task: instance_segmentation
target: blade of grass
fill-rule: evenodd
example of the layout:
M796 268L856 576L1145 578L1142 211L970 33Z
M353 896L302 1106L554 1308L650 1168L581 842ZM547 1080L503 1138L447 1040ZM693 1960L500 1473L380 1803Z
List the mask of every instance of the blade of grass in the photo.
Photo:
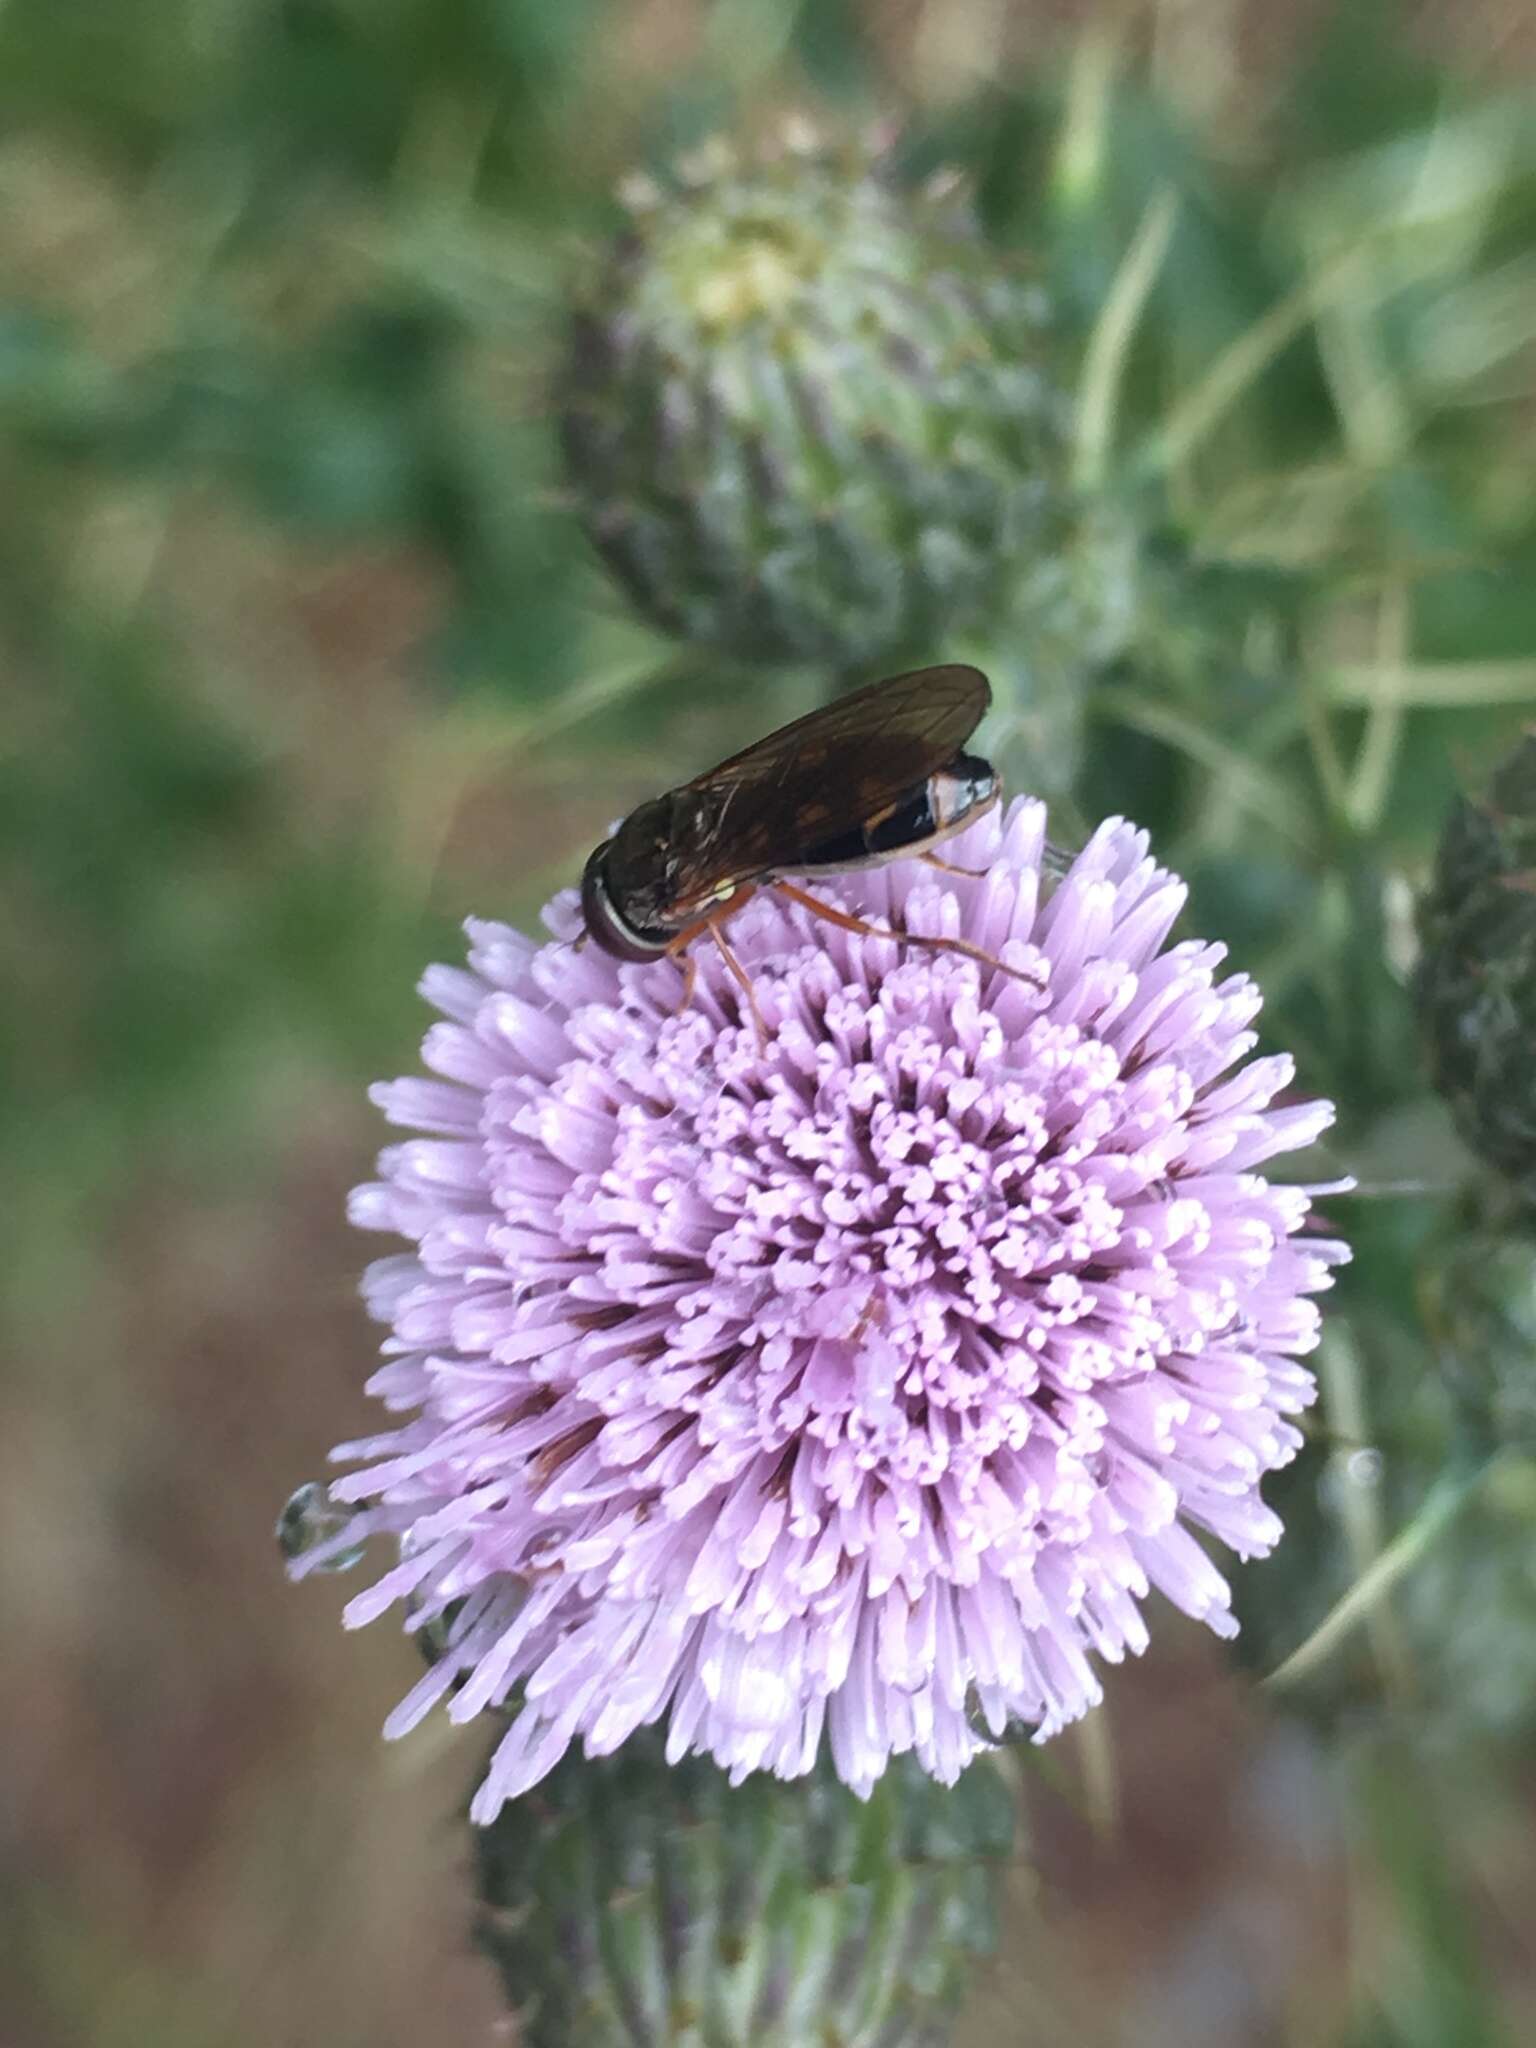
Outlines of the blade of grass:
M1118 686L1098 690L1091 700L1091 711L1162 742L1222 779L1226 794L1250 813L1261 817L1300 847L1309 845L1306 814L1283 784L1261 771L1248 757L1177 710L1137 690Z
M1411 441L1409 410L1388 368L1384 363L1371 319L1378 293L1354 298L1343 295L1318 307L1313 331L1344 439L1352 456L1365 471L1385 470L1402 458Z
M1429 1551L1482 1486L1494 1460L1490 1459L1469 1475L1442 1478L1431 1488L1417 1514L1381 1551L1370 1566L1341 1597L1310 1636L1262 1681L1265 1689L1281 1693L1305 1681L1372 1612L1386 1596Z
M1405 578L1393 577L1383 591L1376 627L1375 668L1382 686L1372 699L1345 800L1345 813L1358 832L1371 833L1380 824L1402 740L1405 717L1400 681L1408 666L1410 627L1409 591Z
M1102 486L1113 442L1119 394L1132 342L1167 254L1178 216L1178 196L1166 186L1155 194L1146 209L1109 290L1088 341L1076 403L1071 480L1079 491L1087 492Z
M1473 175L1420 177L1407 205L1385 215L1342 246L1315 259L1312 270L1220 353L1192 389L1175 404L1159 428L1150 435L1141 462L1154 473L1179 469L1226 414L1301 333L1331 307L1349 305L1355 317L1447 266L1444 231L1458 219L1467 221L1461 244L1478 231L1505 175L1511 123L1505 115L1495 114L1492 133L1483 139ZM1468 143L1468 137L1440 122L1425 144L1434 151Z
M1372 477L1350 460L1310 463L1292 470L1245 476L1204 507L1200 516L1201 546L1227 561L1255 561L1295 568L1329 559L1338 550L1341 536L1348 537L1348 520L1372 486Z
M1383 665L1375 661L1335 664L1318 670L1318 681L1325 700L1340 707L1369 708L1385 696L1403 707L1454 709L1536 701L1536 660L1450 662Z
M1310 643L1310 635L1304 635L1302 655L1297 674L1297 695L1304 731L1318 784L1332 817L1336 820L1348 817L1348 780L1343 761L1328 713L1328 699Z
M1120 1772L1107 1708L1101 1705L1089 1713L1075 1726L1083 1814L1098 1843L1113 1844L1119 1832L1121 1809Z
M1063 118L1051 179L1053 204L1066 216L1076 215L1099 191L1106 154L1112 86L1122 61L1126 24L1107 15L1091 24L1078 39L1069 68Z
M1337 1321L1323 1332L1318 1355L1325 1421L1337 1441L1329 1457L1340 1524L1357 1584L1383 1553L1384 1535L1379 1486L1361 1479L1358 1460L1370 1457L1370 1423L1360 1356L1348 1327ZM1407 1649L1390 1605L1389 1591L1385 1591L1363 1619L1372 1652L1389 1697L1405 1698L1412 1692L1413 1673ZM1380 1456L1374 1460L1379 1474Z
M1189 393L1176 402L1140 457L1143 466L1158 472L1181 468L1223 417L1295 339L1311 324L1319 307L1347 288L1365 263L1367 250L1357 245L1345 249L1283 297L1223 351Z

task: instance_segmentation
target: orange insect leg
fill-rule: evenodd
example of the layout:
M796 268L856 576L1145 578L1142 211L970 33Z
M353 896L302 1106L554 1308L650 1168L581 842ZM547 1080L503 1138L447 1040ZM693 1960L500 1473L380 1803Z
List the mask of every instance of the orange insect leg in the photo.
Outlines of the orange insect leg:
M688 951L680 956L683 975L683 988L674 1013L680 1016L686 1013L691 1005L696 988L698 968L696 952Z
M953 863L931 852L923 852L918 857L926 864L947 873L972 879L985 879L987 871L974 869Z
M718 909L680 931L668 948L668 957L681 961L684 984L676 1014L683 1014L691 1004L697 985L697 956L688 950L695 939L707 932L731 975L743 992L752 1015L760 1046L766 1049L769 1035L750 976L724 937L723 926L726 916L741 907L754 890L745 886Z
M728 970L743 991L752 1014L760 1047L766 1051L769 1035L750 976L725 939L719 920L711 919L708 925L709 932Z
M995 956L963 939L915 934L895 925L880 927L842 911L790 883L778 881L769 886L821 920L858 935L894 940L901 944L933 951L950 953L976 961L1032 986L1038 986L1037 977L1025 970L1012 968Z

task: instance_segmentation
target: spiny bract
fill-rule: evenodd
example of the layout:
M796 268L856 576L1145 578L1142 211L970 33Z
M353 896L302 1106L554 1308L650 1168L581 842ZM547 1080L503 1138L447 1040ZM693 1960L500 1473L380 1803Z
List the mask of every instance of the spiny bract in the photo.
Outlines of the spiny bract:
M892 1767L867 1803L856 1799L826 1764L792 1785L758 1777L737 1788L704 1759L668 1766L659 1737L647 1731L611 1759L570 1758L477 1836L481 1946L496 1964L526 2048L939 2048L980 1955L993 1946L997 1882L1012 1841L1013 1787L992 1760L981 1760L952 1788L938 1787L909 1758Z
M1433 882L1420 910L1423 952L1414 984L1435 1086L1446 1099L1467 1144L1531 1203L1536 1203L1536 807L1536 735L1531 735L1499 766L1483 799L1462 798L1444 829Z

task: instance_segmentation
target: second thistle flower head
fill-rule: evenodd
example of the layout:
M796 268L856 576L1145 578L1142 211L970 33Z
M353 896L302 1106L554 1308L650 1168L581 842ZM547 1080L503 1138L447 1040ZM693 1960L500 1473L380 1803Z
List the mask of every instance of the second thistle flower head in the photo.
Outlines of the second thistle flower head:
M719 142L665 184L636 181L629 229L577 309L562 382L561 413L567 464L585 524L607 565L644 615L682 640L744 660L888 668L984 619L1055 504L1064 403L1047 368L1045 295L984 241L962 195L950 188L904 189L878 154L791 135L788 147L744 159Z
M1043 806L1020 800L953 842L972 879L904 861L822 885L858 916L966 938L1027 975L828 928L761 894L730 925L771 1035L763 1047L736 983L705 950L694 1005L678 1015L679 971L574 951L575 901L556 898L543 945L499 925L472 924L470 968L430 970L423 991L443 1014L423 1047L433 1078L399 1080L376 1091L391 1120L422 1133L388 1151L353 1215L411 1247L370 1269L366 1295L390 1335L373 1390L405 1422L342 1453L362 1466L333 1492L365 1509L347 1536L392 1531L401 1560L348 1611L359 1622L404 1599L441 1654L390 1724L397 1733L446 1696L456 1720L494 1706L512 1717L473 1809L484 1820L578 1744L606 1754L643 1724L665 1722L670 1755L705 1751L733 1772L806 1773L825 1737L841 1778L863 1791L903 1752L946 1781L1012 1722L1049 1736L1100 1697L1092 1661L1142 1649L1149 1590L1229 1634L1228 1590L1201 1537L1253 1556L1280 1535L1259 1482L1296 1449L1321 1290L1344 1247L1308 1234L1309 1195L1258 1170L1326 1127L1329 1104L1276 1105L1292 1076L1285 1057L1250 1059L1259 993L1206 943L1164 945L1185 893L1126 822L1104 824L1053 889L1042 881Z

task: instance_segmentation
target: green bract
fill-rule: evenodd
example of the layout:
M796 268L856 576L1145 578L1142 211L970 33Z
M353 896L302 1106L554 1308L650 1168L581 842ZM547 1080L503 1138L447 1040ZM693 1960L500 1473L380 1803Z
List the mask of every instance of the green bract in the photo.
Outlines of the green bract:
M574 318L561 398L566 459L593 543L640 610L664 631L738 659L872 668L937 656L950 634L986 619L1059 502L1055 478L1064 407L1046 367L1045 295L985 241L952 182L904 190L871 152L826 152L808 141L772 157L743 163L721 145L684 167L666 190L643 180L630 194L631 225Z
M981 1760L952 1788L939 1787L907 1758L897 1759L866 1802L847 1791L824 1761L810 1777L787 1783L756 1774L735 1790L715 1765L692 1758L669 1768L656 1735L642 1731L612 1758L590 1761L574 1753L475 1837L482 1908L478 1940L497 1966L525 2048L815 2048L939 2048L978 1954L992 1947L997 1874L1012 1845L1013 1796L998 1764Z
M1521 1447L1536 1455L1536 1237L1524 1231L1474 1223L1439 1247L1425 1265L1422 1283L1424 1319L1440 1351L1442 1377L1468 1430L1479 1444ZM1536 1555L1529 1561L1536 1576Z
M1530 1201L1536 1201L1536 736L1527 737L1498 770L1483 800L1462 799L1443 833L1433 883L1421 910L1423 952L1414 990L1427 1041L1435 1086L1446 1097L1464 1138L1481 1159L1501 1172Z

